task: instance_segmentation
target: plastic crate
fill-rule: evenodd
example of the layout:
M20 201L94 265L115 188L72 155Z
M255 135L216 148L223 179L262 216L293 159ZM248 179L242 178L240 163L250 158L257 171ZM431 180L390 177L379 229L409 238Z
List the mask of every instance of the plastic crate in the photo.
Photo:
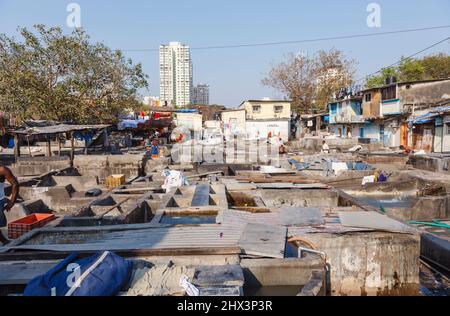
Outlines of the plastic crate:
M125 184L126 178L125 180L125 175L121 174L119 175L112 175L106 178L105 184L109 189L113 189L122 185Z
M42 227L51 221L55 219L55 214L45 214L35 213L18 220L12 222L8 224L8 237L11 239L16 239L28 232L36 228Z

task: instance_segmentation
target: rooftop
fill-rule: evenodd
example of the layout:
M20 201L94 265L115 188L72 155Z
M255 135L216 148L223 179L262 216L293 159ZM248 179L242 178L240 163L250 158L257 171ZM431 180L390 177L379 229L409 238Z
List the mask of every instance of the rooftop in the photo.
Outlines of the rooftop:
M414 84L427 83L443 81L450 81L450 78L441 78L439 79L430 79L426 80L408 81L398 82L386 85L379 86L366 89L362 90L362 92L370 91L392 86L397 85L410 85Z

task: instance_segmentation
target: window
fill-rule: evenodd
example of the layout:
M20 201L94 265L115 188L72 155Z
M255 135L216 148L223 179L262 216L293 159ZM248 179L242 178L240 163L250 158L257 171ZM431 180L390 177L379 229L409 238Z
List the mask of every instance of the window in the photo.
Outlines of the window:
M281 106L274 106L274 112L277 113L281 113L283 112L283 108L285 107Z
M261 105L255 105L251 107L253 108L252 109L253 113L261 113Z
M446 134L449 135L450 135L450 124L446 123L448 124L445 124L447 128L446 129Z
M382 89L382 101L395 99L397 98L396 93L396 85L388 87Z
M361 103L357 102L359 103L355 103L353 107L354 111L356 114L357 115L362 115L362 110Z
M336 115L337 113L337 104L331 104L330 107L330 111L332 115Z
M369 93L365 95L365 102L371 102L371 98L372 100L371 95L370 93Z

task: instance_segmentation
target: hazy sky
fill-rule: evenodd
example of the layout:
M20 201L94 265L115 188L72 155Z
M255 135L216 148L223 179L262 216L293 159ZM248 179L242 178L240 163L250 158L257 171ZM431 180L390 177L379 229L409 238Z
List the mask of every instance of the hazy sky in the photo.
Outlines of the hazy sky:
M66 8L69 3L76 2L81 6L81 25L95 41L101 41L115 49L145 49L158 48L160 44L172 41L180 41L195 47L286 41L325 37L382 32L445 25L450 25L450 0L398 0L394 1L334 0L271 0L183 0L161 1L130 0L126 1L88 0L69 1L61 0L0 0L0 33L15 35L17 26L31 26L35 24L45 24L49 26L62 26L66 31L70 31L66 24L67 13ZM338 48L344 51L347 56L358 61L358 78L397 61L402 56L410 55L450 35L450 28L411 33L386 35L375 37L273 46L202 50L192 50L194 69L194 83L208 83L211 87L211 102L236 107L242 100L266 97L282 97L279 93L261 85L261 80L269 70L271 65L281 61L288 52L307 52L311 54L320 49ZM150 76L150 91L144 93L150 95L159 95L158 51L150 52L127 52L127 56L143 64L145 72ZM369 28L366 21L369 14L366 10L368 4L374 2L381 5L381 28ZM427 52L450 52L450 45L448 41Z

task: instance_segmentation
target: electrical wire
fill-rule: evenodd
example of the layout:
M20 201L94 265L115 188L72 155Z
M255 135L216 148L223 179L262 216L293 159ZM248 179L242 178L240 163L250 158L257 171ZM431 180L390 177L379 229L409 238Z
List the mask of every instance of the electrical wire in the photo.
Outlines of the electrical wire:
M385 35L415 32L442 29L450 28L450 25L444 25L440 26L435 26L422 28L408 29L393 31L381 32L375 33L359 34L339 36L329 37L325 37L308 39L287 41L257 43L239 44L216 46L190 47L191 50L201 50L222 49L241 48L250 47L271 46L292 44L316 42L336 40L350 39L359 38L379 36ZM126 49L120 51L127 52L146 52L159 51L159 48L150 48L148 49Z
M384 67L377 71L355 81L356 82L360 82L379 73L381 73L383 70L384 69L392 67L397 65L406 60L408 60L430 49L435 47L448 40L450 40L450 37L447 37L435 43L407 57L403 58L400 60L388 66Z

